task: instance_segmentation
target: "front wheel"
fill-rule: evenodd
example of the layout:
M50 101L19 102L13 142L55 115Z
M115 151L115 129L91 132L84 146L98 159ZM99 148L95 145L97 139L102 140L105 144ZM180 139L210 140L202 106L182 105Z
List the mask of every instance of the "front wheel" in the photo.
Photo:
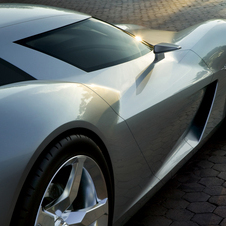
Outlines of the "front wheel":
M72 135L61 140L48 151L35 166L22 192L17 206L20 210L16 218L14 216L12 225L25 226L25 225L44 226L68 226L72 225L87 226L104 226L111 225L111 218L110 209L112 193L112 189L108 167L102 153L96 144L87 137L78 135Z

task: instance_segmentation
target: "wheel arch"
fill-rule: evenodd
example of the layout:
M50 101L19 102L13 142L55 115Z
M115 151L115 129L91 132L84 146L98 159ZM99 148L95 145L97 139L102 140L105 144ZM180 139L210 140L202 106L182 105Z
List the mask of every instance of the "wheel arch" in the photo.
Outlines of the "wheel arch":
M76 128L72 128L67 130L60 134L53 140L49 143L43 151L43 153L48 151L51 146L55 143L61 139L74 134L79 135L83 135L91 139L100 149L105 159L108 164L109 169L111 176L112 183L113 189L114 191L114 176L112 163L107 147L105 143L97 133L90 129L83 127L78 127Z
M101 151L107 163L111 178L109 179L111 183L112 189L112 212L114 209L114 199L115 195L114 184L114 177L113 168L110 156L107 147L104 136L97 128L92 125L80 126L73 126L72 128L68 128L68 125L64 125L57 129L51 134L41 143L32 157L26 168L23 176L20 181L20 188L18 192L14 195L15 201L13 207L12 216L14 216L15 212L18 207L18 203L20 203L20 197L25 187L27 182L34 171L37 167L37 166L40 161L46 154L50 149L54 145L62 139L71 135L82 135L87 137L93 141L97 145ZM11 216L10 225L13 225L13 218ZM81 122L84 124L90 124L85 122Z

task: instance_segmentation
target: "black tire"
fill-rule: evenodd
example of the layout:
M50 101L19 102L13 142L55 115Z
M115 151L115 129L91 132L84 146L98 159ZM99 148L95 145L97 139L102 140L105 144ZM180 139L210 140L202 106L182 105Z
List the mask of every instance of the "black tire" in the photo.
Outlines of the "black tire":
M35 226L39 225L44 226L66 225L74 224L79 222L85 225L89 225L110 226L112 223L112 212L113 196L111 179L107 164L103 155L98 146L90 139L82 135L71 135L59 141L42 156L37 162L29 176L23 188L13 215L11 226ZM78 217L78 210L83 213L84 219ZM96 218L92 213L96 212ZM95 206L98 208L93 208Z

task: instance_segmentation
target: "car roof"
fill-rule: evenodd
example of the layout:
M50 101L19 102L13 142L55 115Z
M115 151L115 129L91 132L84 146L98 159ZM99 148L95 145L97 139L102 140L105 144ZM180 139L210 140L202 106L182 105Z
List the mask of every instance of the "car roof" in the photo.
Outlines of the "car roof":
M16 4L12 3L10 4L0 4L0 28L26 22L52 17L56 17L70 15L77 16L77 21L82 20L87 17L87 18L91 16L85 14L70 10L57 8L53 7L44 6L27 4Z

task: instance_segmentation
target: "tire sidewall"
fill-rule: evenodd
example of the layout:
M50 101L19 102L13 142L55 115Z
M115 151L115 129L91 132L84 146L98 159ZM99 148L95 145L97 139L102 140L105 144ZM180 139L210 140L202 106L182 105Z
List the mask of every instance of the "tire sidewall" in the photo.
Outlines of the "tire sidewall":
M93 141L88 138L84 136L73 135L64 139L63 139L55 145L38 159L30 174L22 191L16 208L23 208L18 217L20 218L18 222L15 222L15 217L11 226L23 226L27 225L31 226L34 225L40 204L41 203L46 190L49 184L58 170L70 159L76 156L84 155L94 160L100 168L105 180L107 188L109 201L109 219L113 218L112 217L112 210L110 207L113 202L112 198L112 184L110 179L110 175L107 164L101 151L97 145ZM111 225L111 220L109 220L109 225Z

